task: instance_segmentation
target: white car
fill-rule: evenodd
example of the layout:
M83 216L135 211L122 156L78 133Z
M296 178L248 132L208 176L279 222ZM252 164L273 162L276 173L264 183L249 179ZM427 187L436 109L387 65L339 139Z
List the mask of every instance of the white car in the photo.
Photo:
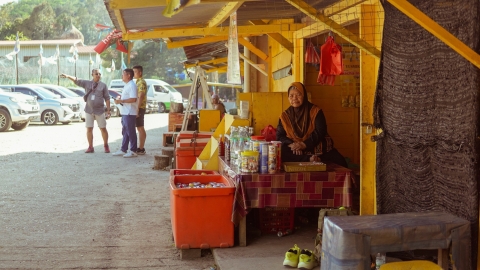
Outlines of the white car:
M25 95L20 93L16 93L6 92L0 89L0 132L8 131L10 127L16 130L22 130L26 128L29 124L31 120L35 118L40 116L40 108L38 103L35 97Z
M181 103L185 103L180 92L179 92L169 84L161 80L155 79L145 79L147 86L147 100L153 102L158 105L158 112L163 113L169 111L171 102ZM125 83L121 80L115 79L110 82L109 88L117 91L121 91ZM136 79L133 80L136 81Z
M40 121L47 125L54 125L60 122L63 124L68 124L73 121L80 121L80 107L79 102L71 99L61 98L57 95L41 87L30 85L4 85L0 87L8 90L12 92L17 92L36 97L40 107L40 116L34 118L32 121Z
M69 89L65 87L57 85L49 84L39 84L36 86L39 86L44 88L58 95L63 98L73 99L79 102L80 106L81 119L85 121L85 114L86 116L85 109L86 103L83 98L83 96L81 96Z

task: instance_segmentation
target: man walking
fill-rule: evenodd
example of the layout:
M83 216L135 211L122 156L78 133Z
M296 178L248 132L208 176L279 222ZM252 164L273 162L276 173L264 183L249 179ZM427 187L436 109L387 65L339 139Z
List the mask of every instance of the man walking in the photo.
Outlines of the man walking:
M134 78L136 79L137 92L138 96L138 112L136 120L136 127L138 132L138 136L139 144L136 153L139 155L144 155L146 152L144 146L146 138L146 132L144 126L144 118L146 109L147 99L146 92L147 94L147 85L143 77L143 67L138 65L133 67L134 74Z
M86 102L85 111L86 114L85 121L87 132L87 140L89 145L85 153L94 153L93 140L93 133L94 121L96 120L101 132L104 143L104 149L105 153L110 153L108 142L108 133L106 127L106 121L110 116L110 96L106 84L100 81L101 74L99 69L92 69L92 80L83 80L69 75L63 74L59 75L63 78L67 78L74 82L77 85L84 88L86 97L84 98ZM104 109L104 103L106 103L107 109L106 115Z
M135 129L135 125L137 114L138 109L137 94L137 88L135 83L133 82L134 72L132 69L125 69L122 73L122 79L126 84L124 87L120 98L115 100L115 104L121 104L120 109L122 117L122 131L123 137L121 149L112 154L115 156L119 156L121 155L125 158L137 157L136 150L137 152L137 138ZM127 149L130 143L130 150Z

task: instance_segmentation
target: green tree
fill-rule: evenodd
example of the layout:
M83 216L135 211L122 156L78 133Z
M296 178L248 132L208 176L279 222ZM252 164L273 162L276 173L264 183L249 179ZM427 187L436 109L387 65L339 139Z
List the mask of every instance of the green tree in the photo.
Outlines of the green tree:
M131 66L138 65L142 65L144 70L144 78L158 78L170 83L176 83L176 78L172 75L183 71L183 64L180 62L186 59L185 54L182 48L171 49L167 49L165 44L162 42L152 42L144 43L144 41L137 41L133 48L134 52L131 59Z
M54 39L57 35L54 28L55 22L55 14L51 6L47 3L42 3L34 8L31 14L31 16L24 20L22 24L21 29L25 35L29 37L33 40L43 40Z

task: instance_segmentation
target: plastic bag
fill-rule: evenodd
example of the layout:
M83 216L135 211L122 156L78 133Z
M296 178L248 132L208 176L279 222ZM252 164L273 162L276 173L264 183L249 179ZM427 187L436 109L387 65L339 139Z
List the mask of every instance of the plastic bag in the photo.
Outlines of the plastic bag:
M263 129L261 131L261 135L265 137L265 140L268 142L277 140L276 139L276 127L275 129L272 125L268 125Z
M316 50L312 42L310 41L309 41L306 49L305 56L305 63L316 64L317 64L320 62L319 55Z
M323 84L334 85L335 81L335 76L343 74L343 68L342 47L334 42L334 38L332 36L328 36L325 44L321 46L320 71L317 80L318 83Z

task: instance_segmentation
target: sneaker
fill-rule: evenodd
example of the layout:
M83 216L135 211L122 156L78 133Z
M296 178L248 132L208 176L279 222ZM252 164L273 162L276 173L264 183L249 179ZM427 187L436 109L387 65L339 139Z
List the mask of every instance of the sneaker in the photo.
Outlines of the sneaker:
M128 150L128 152L124 155L123 156L124 158L128 158L137 157L138 155L134 152L130 150Z
M317 261L314 255L310 250L304 249L300 252L298 267L300 269L306 269L310 270L317 266Z
M92 147L88 147L88 149L84 152L87 153L94 153L94 148Z
M145 148L137 148L136 153L138 155L145 155L146 151L145 152Z
M300 248L295 244L293 248L290 249L286 252L285 257L283 264L285 266L294 267L292 268L297 268L299 262Z
M117 151L111 155L115 156L122 156L126 154L127 153L121 150L119 150Z
M108 145L104 145L104 149L105 153L110 153L110 150Z

